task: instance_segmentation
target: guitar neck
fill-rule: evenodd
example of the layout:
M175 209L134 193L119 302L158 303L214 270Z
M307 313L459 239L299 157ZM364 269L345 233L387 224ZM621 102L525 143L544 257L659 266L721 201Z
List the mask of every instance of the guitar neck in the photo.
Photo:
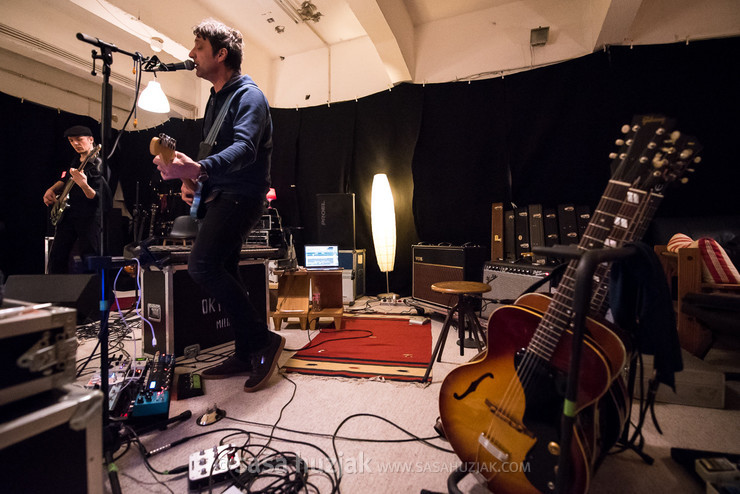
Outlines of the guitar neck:
M642 239L654 215L664 196L659 193L653 192L649 193L642 190L632 188L628 190L626 199L617 215L618 219L613 229L605 241L605 247L621 247L628 243ZM605 316L608 309L607 303L610 264L602 263L596 269L594 275L593 296L590 303L590 310L593 315Z
M568 327L573 315L573 304L575 292L575 283L578 260L570 260L551 302L527 348L528 351L548 361L554 353L563 331ZM602 248L617 219L618 214L630 187L629 183L611 179L578 245L579 250L584 251Z

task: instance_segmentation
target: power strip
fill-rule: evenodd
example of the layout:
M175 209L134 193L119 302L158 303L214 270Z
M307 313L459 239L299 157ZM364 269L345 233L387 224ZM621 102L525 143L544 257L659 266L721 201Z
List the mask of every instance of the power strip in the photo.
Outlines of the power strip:
M241 464L239 452L231 444L227 444L196 452L191 454L189 458L189 490L198 490L210 484L218 483L237 475Z

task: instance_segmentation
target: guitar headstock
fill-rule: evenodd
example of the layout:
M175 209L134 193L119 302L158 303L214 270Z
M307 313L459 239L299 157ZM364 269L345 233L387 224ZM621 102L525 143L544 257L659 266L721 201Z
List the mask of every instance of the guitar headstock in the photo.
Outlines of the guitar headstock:
M175 158L176 141L175 139L163 133L162 133L157 137L152 138L150 145L150 153L153 155L159 155L163 161L169 163Z
M692 136L682 134L678 131L674 131L667 136L657 148L655 153L651 160L652 171L643 188L648 188L655 191L660 191L668 185L675 182L686 183L688 179L685 174L694 172L693 166L701 161L699 154L702 148L701 144Z
M102 144L97 144L96 146L91 149L85 157L85 161L89 161L90 160L95 159L100 152L102 148Z
M670 133L675 123L672 119L659 115L635 116L631 125L625 125L622 129L624 136L615 142L621 147L618 153L612 153L612 179L629 183L635 185L645 180L653 170L650 166L651 159L657 152L660 145Z

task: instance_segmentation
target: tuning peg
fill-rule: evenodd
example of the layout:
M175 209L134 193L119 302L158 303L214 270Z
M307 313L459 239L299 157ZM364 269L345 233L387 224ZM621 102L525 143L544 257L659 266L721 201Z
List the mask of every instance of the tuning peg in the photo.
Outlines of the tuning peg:
M695 171L695 169L691 168L686 169L686 172L689 173L694 173Z
M609 158L612 159L618 158L617 157L617 153L613 152L609 154Z
M693 150L689 149L684 149L680 154L680 158L682 159L686 159L690 157L693 153Z
M639 125L635 125L630 129L634 132L637 132L640 128L640 126Z
M643 156L639 158L639 162L643 164L647 162L648 162L648 158L644 156Z
M680 137L681 133L680 131L676 130L671 133L671 140L675 142Z
M633 140L632 139L628 139L627 141L626 139L626 144L629 146L631 146L633 142Z
M647 148L650 149L654 149L658 146L657 145L654 141L652 141L648 144Z
M617 139L615 142L615 143L617 146L621 146L625 144L625 141L622 139Z
M619 156L619 158L623 160L624 159L625 159L627 155L625 154L627 153L621 153Z
M686 177L682 177L680 180L681 183L684 184L688 183L689 179Z
M697 164L700 163L702 158L700 156L696 156L693 161Z
M630 130L630 126L627 124L626 124L621 127L621 132L625 134L629 132ZM635 131L637 127L638 126L635 126Z

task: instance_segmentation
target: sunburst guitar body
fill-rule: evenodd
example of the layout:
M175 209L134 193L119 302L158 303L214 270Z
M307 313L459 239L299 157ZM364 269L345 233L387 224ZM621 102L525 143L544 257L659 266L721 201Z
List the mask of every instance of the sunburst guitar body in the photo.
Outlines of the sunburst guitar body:
M556 482L560 448L560 425L572 340L571 333L564 333L550 360L545 361L524 349L530 344L542 316L535 311L522 306L505 306L496 310L489 319L488 351L484 359L455 368L445 379L440 390L440 411L445 435L462 461L471 465L488 480L492 492L519 493L551 492ZM590 339L583 347L581 379L577 402L579 410L593 403L606 392L611 381L610 363ZM569 492L586 493L590 479L591 447L585 443L582 431L577 427L569 450L571 471Z

